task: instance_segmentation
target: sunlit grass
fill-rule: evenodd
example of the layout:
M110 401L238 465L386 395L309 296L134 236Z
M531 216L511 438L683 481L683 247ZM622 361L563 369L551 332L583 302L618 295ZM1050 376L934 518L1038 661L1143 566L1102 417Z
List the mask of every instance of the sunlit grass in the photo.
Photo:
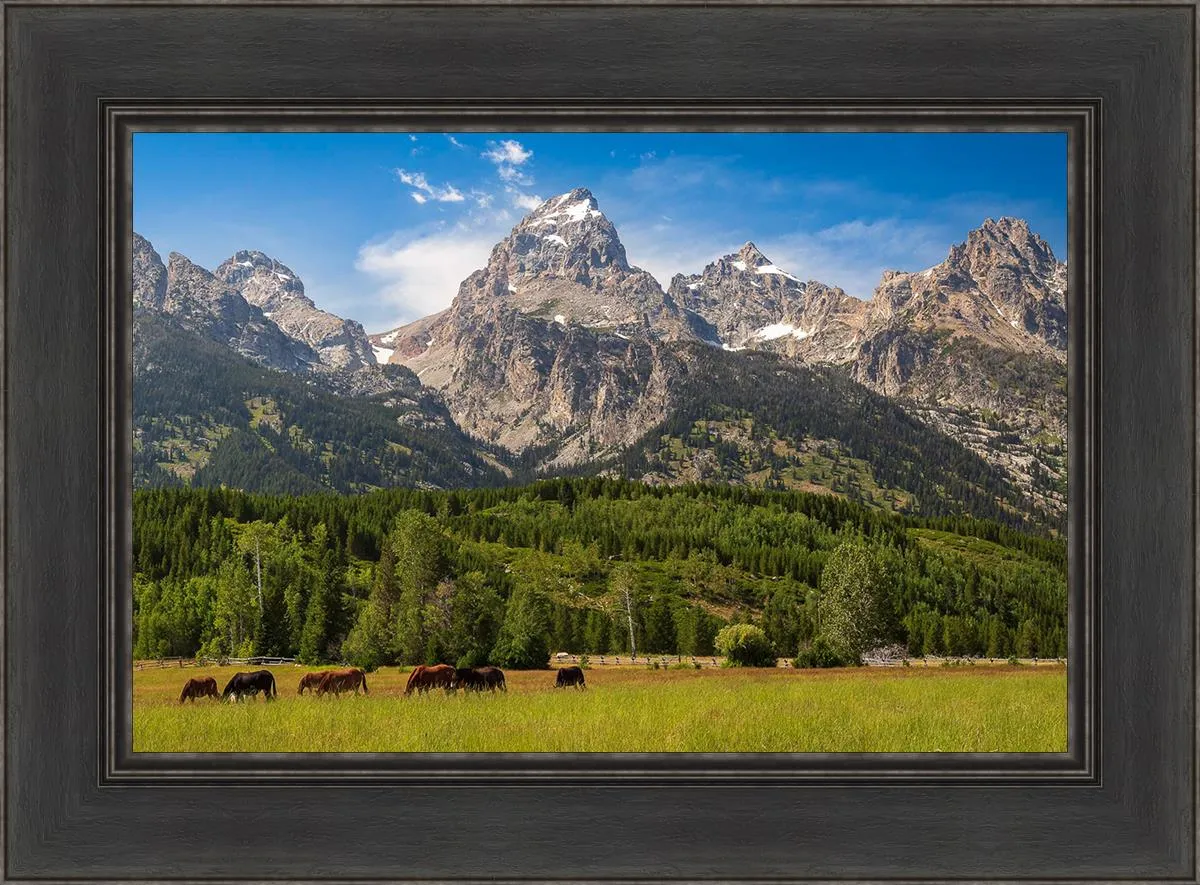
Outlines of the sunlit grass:
M554 689L554 671L509 672L507 694L402 696L407 675L391 667L368 676L370 696L333 698L296 697L296 686L304 668L273 667L281 693L277 703L222 704L210 699L182 705L176 699L185 679L212 674L222 687L236 668L154 669L134 672L134 749L138 752L876 752L1062 752L1066 750L1066 677L1064 668L865 668L829 671L760 670L650 670L638 668L595 668L587 671L588 690Z

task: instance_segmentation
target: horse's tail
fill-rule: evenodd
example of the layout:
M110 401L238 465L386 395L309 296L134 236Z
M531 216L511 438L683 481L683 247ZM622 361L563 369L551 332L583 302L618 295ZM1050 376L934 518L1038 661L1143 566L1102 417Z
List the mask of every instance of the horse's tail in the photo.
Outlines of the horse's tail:
M190 682L185 685L182 691L179 699L179 703L184 703L188 696L190 686Z
M365 672L361 672L361 682L364 694L368 694L367 682Z
M275 678L268 670L269 681L270 679L269 686L268 697L277 698L277 692Z

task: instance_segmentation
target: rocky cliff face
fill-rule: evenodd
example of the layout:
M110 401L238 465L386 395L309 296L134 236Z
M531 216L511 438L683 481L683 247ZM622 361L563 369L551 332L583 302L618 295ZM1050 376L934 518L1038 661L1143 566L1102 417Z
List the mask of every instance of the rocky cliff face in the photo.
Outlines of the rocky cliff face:
M588 190L578 189L549 199L518 224L491 252L487 265L464 280L449 310L372 338L373 346L391 351L388 361L408 366L426 383L443 391L455 420L471 433L516 452L548 446L547 465L575 463L630 443L661 417L677 363L666 343L695 337L683 313L648 273L630 265L616 231Z
M291 372L306 372L317 357L310 347L289 337L265 316L262 310L252 305L209 272L178 253L171 253L166 266L148 241L135 234L133 246L133 290L135 306L172 315L183 327L206 338L219 342L262 365Z
M291 338L306 344L318 355L320 362L333 368L352 371L377 364L363 327L356 321L343 319L321 310L305 295L303 283L292 270L278 261L258 251L240 251L219 266L213 275L259 309Z

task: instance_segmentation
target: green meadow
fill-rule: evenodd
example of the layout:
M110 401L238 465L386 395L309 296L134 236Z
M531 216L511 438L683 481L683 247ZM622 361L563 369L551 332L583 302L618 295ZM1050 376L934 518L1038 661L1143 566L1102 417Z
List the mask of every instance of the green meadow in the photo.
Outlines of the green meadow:
M135 671L133 717L135 752L1065 752L1067 745L1066 668L1059 664L1043 666L854 668L828 670L760 669L655 670L638 667L595 667L586 671L588 690L554 689L554 670L509 671L507 693L402 695L407 673L391 666L368 675L369 695L317 698L295 692L304 667L273 667L280 699L227 705L210 699L180 705L178 698L183 682L191 676L213 675L221 688L236 668L166 668Z

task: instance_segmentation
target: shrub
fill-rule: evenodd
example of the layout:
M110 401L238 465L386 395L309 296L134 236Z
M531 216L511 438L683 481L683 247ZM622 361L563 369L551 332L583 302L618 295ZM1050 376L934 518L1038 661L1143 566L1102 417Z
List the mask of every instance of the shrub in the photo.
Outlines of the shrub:
M774 667L776 662L774 651L769 640L763 630L750 624L734 624L723 629L717 634L715 645L718 653L726 657L726 666L744 667Z
M590 660L589 655L585 654L581 654L579 658L579 664L578 664L581 669L588 669L590 666Z
M797 668L829 668L847 666L849 662L836 652L824 636L818 636L810 643L802 644L792 664Z

